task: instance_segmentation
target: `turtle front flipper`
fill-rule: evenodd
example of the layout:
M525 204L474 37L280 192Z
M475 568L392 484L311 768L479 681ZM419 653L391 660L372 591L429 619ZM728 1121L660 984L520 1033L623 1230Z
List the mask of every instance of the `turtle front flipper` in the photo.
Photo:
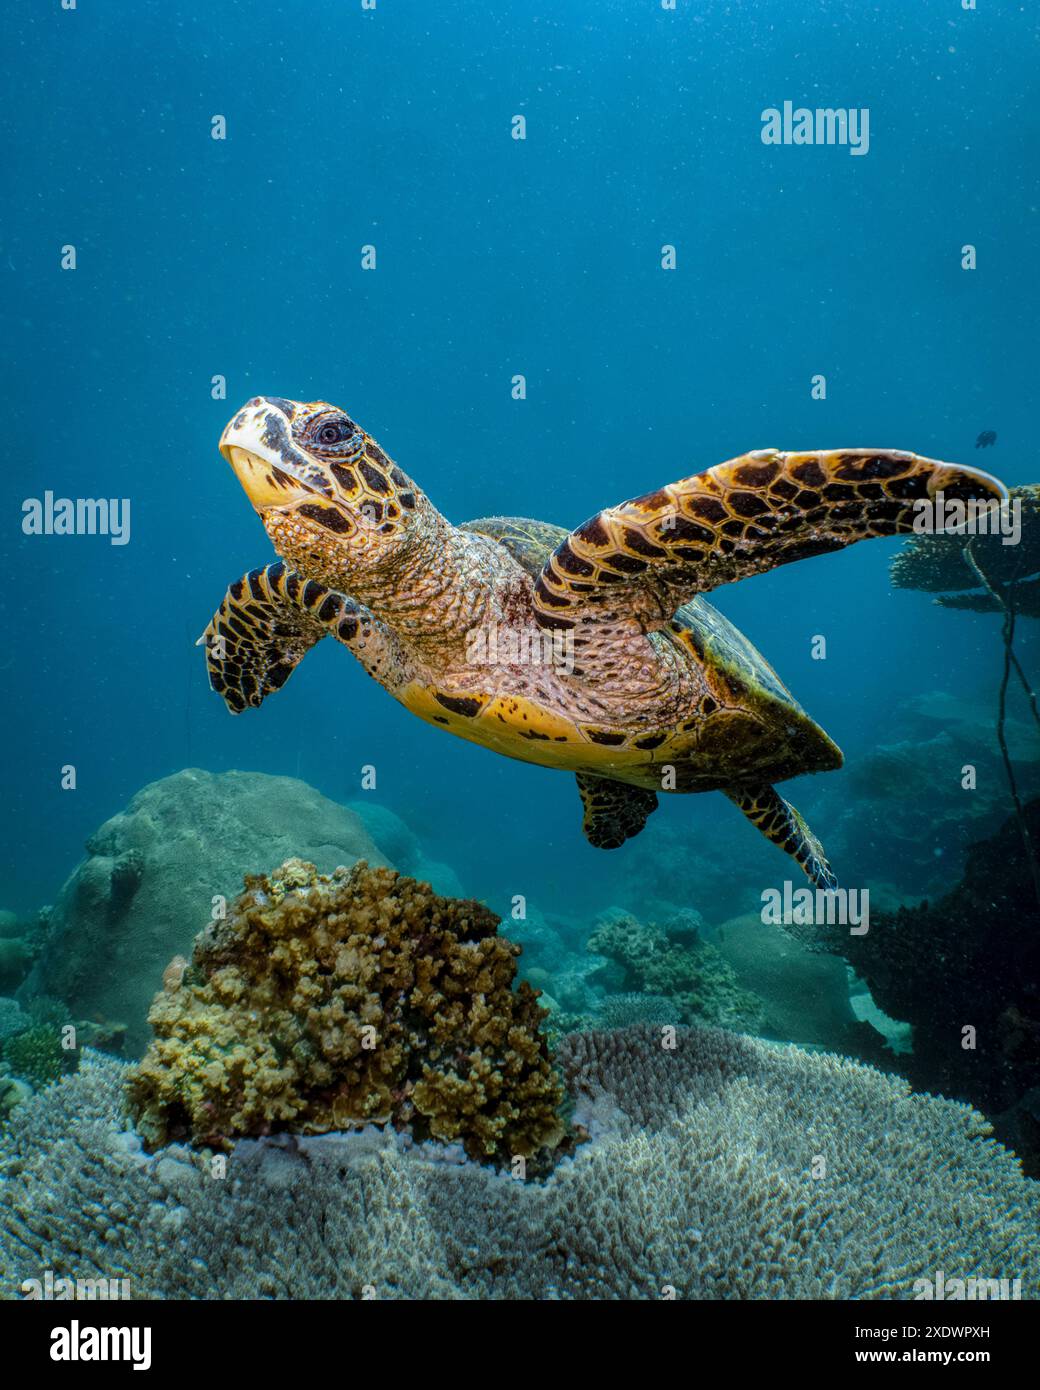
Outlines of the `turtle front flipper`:
M220 606L196 645L205 646L210 683L234 714L261 704L266 697L284 684L305 654L324 637L331 635L351 649L374 678L393 689L400 661L392 638L368 610L354 600L302 576L280 562L251 571L230 586Z
M765 450L747 454L597 514L562 541L548 557L536 581L535 616L543 627L568 629L591 621L617 624L632 620L645 632L663 628L683 601L723 585L810 556L838 550L858 540L910 532L923 509L941 494L944 501L989 502L1006 500L1006 488L987 473L898 451L860 449L793 453Z
M656 809L658 802L656 794L651 791L613 780L578 772L577 781L584 808L583 831L590 844L598 848L611 849L619 847L625 840L638 834L643 828L649 815Z
M775 788L768 784L725 788L725 793L752 823L772 842L796 860L809 880L817 887L828 890L838 888L837 879L830 867L821 843L812 832L796 808L779 795Z

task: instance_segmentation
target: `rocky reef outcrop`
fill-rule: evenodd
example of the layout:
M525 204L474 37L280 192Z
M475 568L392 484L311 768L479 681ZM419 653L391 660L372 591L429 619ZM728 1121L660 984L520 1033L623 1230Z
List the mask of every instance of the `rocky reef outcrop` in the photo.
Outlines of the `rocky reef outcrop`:
M0 910L0 994L9 994L20 985L29 972L38 951L43 918L39 914L35 920L25 920L9 910Z
M446 896L465 897L466 893L460 878L452 866L429 856L421 840L404 819L388 806L368 796L348 802L347 809L357 814L370 836L390 863L402 873L424 882L429 882L436 892Z
M993 713L978 705L935 694L901 702L892 713L892 723L903 736L856 755L835 779L822 781L819 808L814 815L843 885L870 886L872 906L896 906L903 900L946 893L970 845L997 832L1008 811L1007 783L995 734ZM1007 721L1006 733L1023 796L1040 793L1040 740L1036 728L1016 719Z
M375 865L386 862L357 816L297 779L244 772L211 773L190 768L142 788L122 812L105 823L87 842L88 857L73 871L47 917L38 956L20 991L28 997L44 994L63 999L74 1017L118 1020L126 1026L126 1048L131 1055L140 1053L150 1040L147 1012L164 967L175 954L187 954L201 923L209 917L214 896L235 893L246 873L258 873L296 853L326 871L362 858Z
M559 1113L563 1093L539 1028L545 1015L528 983L513 989L519 948L497 934L498 916L475 901L440 897L426 884L362 863L329 876L294 858L268 876L247 876L245 890L225 915L199 934L190 962L171 971L148 1016L156 1037L128 1080L128 1097L138 1130L153 1149L176 1139L227 1149L237 1137L276 1133L317 1134L376 1122L407 1131L414 1139L458 1142L473 1159L506 1161L557 1146L565 1134Z

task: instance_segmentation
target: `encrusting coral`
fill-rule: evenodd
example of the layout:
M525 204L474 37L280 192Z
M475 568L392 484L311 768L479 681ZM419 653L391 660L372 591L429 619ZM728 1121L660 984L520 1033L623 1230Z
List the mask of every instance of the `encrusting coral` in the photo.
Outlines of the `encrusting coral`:
M246 890L221 921L215 921L197 938L190 966L169 971L148 1015L156 1037L129 1080L128 1097L139 1131L151 1148L179 1138L226 1149L236 1137L289 1129L298 1134L317 1134L371 1123L390 1123L417 1138L460 1142L472 1158L501 1161L556 1147L565 1136L559 1110L563 1092L540 1031L545 1012L527 983L513 989L519 947L497 935L498 916L477 902L439 897L425 884L361 862L327 877L301 860L290 860L269 876L245 877Z
M715 948L707 942L691 939L688 932L681 941L673 940L665 929L654 923L644 923L627 914L602 919L587 942L589 951L608 957L613 964L600 973L608 978L614 969L619 972L614 993L666 996L675 1004L675 1022L705 1022L754 1031L762 1022L763 1002L740 986L736 974Z

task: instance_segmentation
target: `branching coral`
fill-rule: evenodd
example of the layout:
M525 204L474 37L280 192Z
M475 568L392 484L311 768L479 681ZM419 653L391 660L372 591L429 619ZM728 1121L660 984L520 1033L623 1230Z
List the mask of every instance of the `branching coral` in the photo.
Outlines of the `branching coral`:
M628 914L602 920L587 943L589 951L608 957L621 970L616 991L669 997L677 1007L674 1022L709 1022L737 1028L755 1029L762 1021L762 1001L741 987L733 970L710 944L698 941L691 945L673 941L664 929L653 923L643 923Z
M929 534L909 538L891 561L890 575L893 586L938 594L936 602L945 607L994 612L1002 611L1000 597L1014 583L1016 595L1015 606L1020 615L1040 617L1040 484L1009 489L1011 498L1021 503L1021 539L1017 545L1004 545L1001 535ZM996 593L988 591L967 553L970 544L972 557Z
M269 877L246 877L246 890L223 921L214 922L198 937L189 969L171 973L149 1016L156 1038L130 1080L128 1095L141 1133L152 1147L178 1137L225 1148L235 1136L267 1134L282 1128L309 1135L374 1122L406 1128L416 1137L462 1142L472 1158L504 1160L558 1145L564 1134L558 1111L563 1094L540 1031L545 1014L529 984L512 990L519 947L496 935L499 918L477 902L439 897L425 884L361 862L328 878L303 861L290 860Z
M12 1074L38 1088L52 1083L76 1067L76 1052L62 1049L60 1034L55 1027L47 1024L36 1024L3 1041L0 1051L3 1061Z

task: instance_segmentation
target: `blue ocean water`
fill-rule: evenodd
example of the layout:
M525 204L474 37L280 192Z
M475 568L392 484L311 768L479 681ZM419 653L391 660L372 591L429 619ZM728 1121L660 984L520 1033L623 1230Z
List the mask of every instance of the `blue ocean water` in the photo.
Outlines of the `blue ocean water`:
M414 720L329 643L310 654L283 693L235 720L209 690L196 639L231 580L274 555L216 443L226 419L255 393L334 401L353 414L452 520L495 513L531 515L572 527L603 507L756 447L887 446L989 467L1011 485L1034 481L1037 16L1026 7L963 7L952 0L735 4L712 0L568 0L568 5L360 2L45 7L14 0L7 12L9 74L0 101L5 211L1 251L7 408L3 475L3 906L24 913L53 898L91 831L148 782L189 765L297 775L341 802L374 795L408 821L430 852L500 910L513 894L582 915L628 895L647 837L689 832L691 844L765 851L723 797L668 798L640 840L609 857L585 844L572 778L491 755ZM749 580L714 596L854 761L903 736L898 699L944 692L992 707L1000 674L999 618L944 611L887 579L897 541L877 541ZM129 498L131 540L23 535L23 502L51 490L56 496ZM765 146L761 112L785 103L869 109L870 148ZM695 865L678 859L675 898L699 907ZM832 774L790 791L808 809ZM377 766L378 791L361 793L363 765ZM996 429L997 445L976 455L975 438ZM377 269L362 270L363 245L377 247ZM977 270L961 269L966 244L977 247ZM811 398L814 375L826 375L826 400ZM1029 623L1021 623L1020 656L1029 664ZM514 375L527 378L526 400L512 398ZM827 660L811 657L818 634L827 636ZM675 246L676 269L662 269L663 246Z
M882 1302L963 1298L944 1343L984 1299L1040 1294L1040 743L1037 712L1040 471L1035 455L1040 13L996 0L140 0L7 0L0 108L0 364L7 400L0 488L0 728L0 1301L99 1297L263 1301L330 1298L848 1300L855 1336L882 1335ZM849 917L770 920L769 894L803 888L801 871L720 793L666 797L640 834L609 854L586 842L574 776L495 755L410 715L333 642L321 642L262 708L233 717L210 688L199 638L231 583L276 554L217 441L243 403L258 396L333 402L351 415L450 519L530 515L572 529L600 510L753 450L898 449L988 470L1027 495L1021 586L998 583L1003 610L963 610L893 581L893 561L946 554L891 537L792 564L710 593L847 755L844 770L785 782L850 895ZM306 789L258 809L260 779L223 779L246 808L229 832L207 778L182 777L107 841L91 836L146 786L187 768L287 775L362 813L380 851L444 895L483 898L503 919L500 942L489 914L373 872L319 879L296 863L247 886L208 880L279 825L281 850L315 806ZM56 497L118 502L126 536L36 534L28 520ZM801 110L841 112L850 140L770 143ZM802 1343L819 1363L825 1333L814 1301ZM270 1338L227 1336L236 1364ZM919 1315L898 1313L907 1347ZM19 1348L36 1347L20 1310Z

